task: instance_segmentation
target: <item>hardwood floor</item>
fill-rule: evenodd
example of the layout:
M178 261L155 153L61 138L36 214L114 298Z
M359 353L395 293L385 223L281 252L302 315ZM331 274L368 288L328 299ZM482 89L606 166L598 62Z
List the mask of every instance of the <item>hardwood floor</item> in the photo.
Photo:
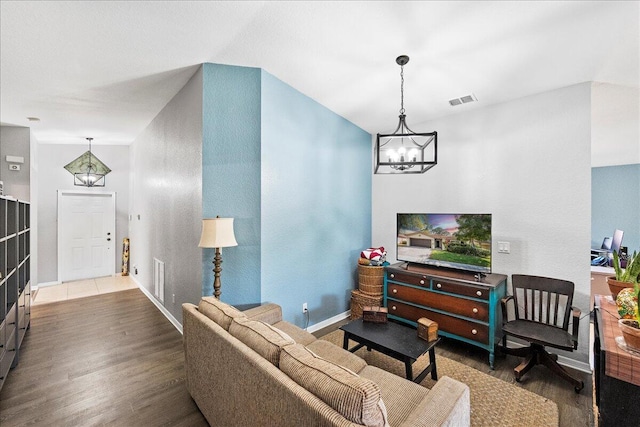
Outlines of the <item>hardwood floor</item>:
M32 308L31 327L24 338L19 365L11 371L0 393L0 423L3 427L32 425L63 426L207 426L207 423L186 390L182 336L140 290L135 289L96 296L36 306Z

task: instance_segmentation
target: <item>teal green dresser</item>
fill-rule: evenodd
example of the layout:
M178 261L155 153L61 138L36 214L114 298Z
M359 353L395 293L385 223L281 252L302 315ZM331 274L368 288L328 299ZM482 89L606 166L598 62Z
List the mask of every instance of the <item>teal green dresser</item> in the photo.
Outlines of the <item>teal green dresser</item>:
M489 365L493 370L496 347L502 336L502 318L500 301L506 294L507 275L489 274L478 280L473 272L469 272L411 265L399 263L385 267L384 284L384 305L388 308L389 318L416 326L419 318L425 317L438 323L439 335L458 340L483 348L489 352Z

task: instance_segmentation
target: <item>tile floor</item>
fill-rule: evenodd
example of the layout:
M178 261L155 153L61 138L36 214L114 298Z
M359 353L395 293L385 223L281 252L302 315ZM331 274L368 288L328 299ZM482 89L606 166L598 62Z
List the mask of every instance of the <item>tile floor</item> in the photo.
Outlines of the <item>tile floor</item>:
M78 298L119 291L128 289L137 288L136 283L128 276L117 275L84 280L65 282L59 285L39 287L36 293L35 298L32 302L32 305L44 304L54 302Z

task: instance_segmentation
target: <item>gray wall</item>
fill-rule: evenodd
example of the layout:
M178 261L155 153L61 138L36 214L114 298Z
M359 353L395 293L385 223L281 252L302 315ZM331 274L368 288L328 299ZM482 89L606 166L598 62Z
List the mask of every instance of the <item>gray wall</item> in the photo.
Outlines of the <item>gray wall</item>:
M31 141L30 128L9 126L0 126L0 179L4 184L4 195L8 195L26 201L30 201L30 168L31 164L30 157L30 147ZM9 164L6 160L6 155L13 156L19 156L24 158L24 163L19 165L21 171L9 171Z
M38 176L37 180L38 192L37 206L38 210L38 253L40 254L38 264L38 283L44 284L58 281L57 261L57 190L63 190L116 192L116 241L121 243L123 238L128 236L129 190L129 146L105 146L96 144L97 138L92 147L92 153L113 171L107 175L105 187L93 188L73 186L73 176L63 167L88 150L88 145L82 144L38 144ZM122 244L116 244L114 274L121 272Z
M163 109L137 138L130 147L131 165L130 188L130 212L132 216L129 226L131 243L130 260L131 274L138 283L153 294L153 257L165 262L165 307L180 323L182 318L181 307L182 302L199 302L202 290L202 253L198 245L201 229L202 203L202 73L201 67L183 88ZM175 293L175 303L171 298Z
M589 329L590 267L587 255L590 249L591 231L590 82L432 121L425 126L411 125L415 132L424 129L438 131L439 141L438 165L423 175L411 176L375 175L373 183L373 244L388 248L390 261L396 257L396 212L457 212L466 213L485 212L493 214L493 271L510 276L515 273L553 277L573 281L576 287L574 303L586 317L581 320L578 352L566 355L582 362L588 362ZM511 254L497 254L497 241L511 242Z

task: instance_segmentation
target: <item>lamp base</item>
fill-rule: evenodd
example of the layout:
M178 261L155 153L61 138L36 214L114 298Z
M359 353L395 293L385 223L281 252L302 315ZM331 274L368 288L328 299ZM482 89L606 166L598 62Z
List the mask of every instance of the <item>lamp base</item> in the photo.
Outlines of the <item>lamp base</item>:
M220 274L222 270L221 265L222 261L220 248L215 248L215 254L213 264L214 262L214 270L213 268L214 276L214 281L213 285L214 291L214 297L220 300L221 290L220 291L221 285Z

